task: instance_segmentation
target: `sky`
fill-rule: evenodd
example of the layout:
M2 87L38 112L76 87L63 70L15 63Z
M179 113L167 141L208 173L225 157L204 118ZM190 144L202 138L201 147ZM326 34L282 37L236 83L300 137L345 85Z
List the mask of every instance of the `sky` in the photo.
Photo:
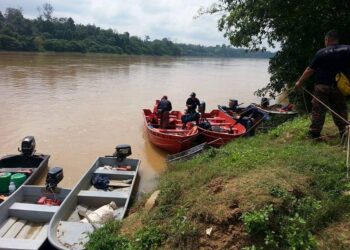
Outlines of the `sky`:
M36 18L38 15L38 7L45 3L49 3L54 7L53 17L72 17L76 24L92 24L104 28L110 28L120 33L128 32L143 39L148 35L151 40L156 39L168 38L177 43L184 43L199 44L208 46L213 45L229 44L228 40L223 37L223 33L219 32L217 28L217 21L220 15L205 15L198 18L194 18L197 14L200 7L209 7L216 0L0 0L0 11L5 12L6 8L10 7L15 8L22 8L23 14L26 18Z

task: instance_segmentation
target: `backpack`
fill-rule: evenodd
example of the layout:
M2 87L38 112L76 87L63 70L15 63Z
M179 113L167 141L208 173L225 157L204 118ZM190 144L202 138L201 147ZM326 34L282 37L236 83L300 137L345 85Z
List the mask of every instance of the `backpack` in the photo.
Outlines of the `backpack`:
M108 188L109 183L109 179L107 175L101 174L93 174L92 179L91 177L91 182L94 187L98 189L100 189L107 190Z

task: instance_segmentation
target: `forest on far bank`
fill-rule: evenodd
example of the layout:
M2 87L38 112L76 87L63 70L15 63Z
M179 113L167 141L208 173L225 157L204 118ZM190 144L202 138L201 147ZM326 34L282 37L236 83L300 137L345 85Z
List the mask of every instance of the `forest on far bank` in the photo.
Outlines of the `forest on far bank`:
M107 53L137 55L172 56L191 56L257 58L270 58L274 54L270 52L248 52L243 49L236 49L231 46L226 45L208 46L175 43L166 38L152 40L147 35L143 40L139 37L130 35L128 32L120 33L111 29L103 29L92 24L76 24L72 18L61 18L53 17L53 7L49 4L45 4L41 7L38 7L38 17L34 19L24 18L21 8L7 8L3 14L0 10L0 50L7 51L43 51L66 52L97 53Z

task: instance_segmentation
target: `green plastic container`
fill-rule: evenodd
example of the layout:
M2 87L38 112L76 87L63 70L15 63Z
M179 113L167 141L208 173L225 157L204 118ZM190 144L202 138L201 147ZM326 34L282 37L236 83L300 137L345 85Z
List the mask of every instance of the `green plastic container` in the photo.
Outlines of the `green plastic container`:
M11 180L10 180L12 183L13 181L16 187L17 190L23 183L24 183L26 179L26 175L21 173L15 173L17 174L13 174L11 177Z
M0 173L0 193L8 193L8 189L10 182L11 177L11 173Z

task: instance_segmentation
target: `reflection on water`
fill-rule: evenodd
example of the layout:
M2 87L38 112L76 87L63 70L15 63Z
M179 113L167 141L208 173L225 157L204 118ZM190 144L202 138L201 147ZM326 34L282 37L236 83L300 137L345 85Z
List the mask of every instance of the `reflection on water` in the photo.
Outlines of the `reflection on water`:
M227 104L228 98L235 98L244 103L257 102L258 98L253 96L253 92L267 83L269 77L267 71L268 61L261 59L224 59L120 56L108 55L54 54L23 53L0 53L0 154L3 155L15 152L22 138L28 135L34 135L37 142L37 152L52 154L48 165L64 167L65 178L61 184L66 187L72 187L98 156L110 155L117 144L131 144L134 158L142 159L140 187L141 191L150 191L156 183L158 175L166 168L165 163L166 153L156 148L148 142L143 126L142 108L152 108L155 99L167 94L172 103L174 109L183 110L188 96L193 90L199 99L206 102L207 110L214 108L219 104Z

